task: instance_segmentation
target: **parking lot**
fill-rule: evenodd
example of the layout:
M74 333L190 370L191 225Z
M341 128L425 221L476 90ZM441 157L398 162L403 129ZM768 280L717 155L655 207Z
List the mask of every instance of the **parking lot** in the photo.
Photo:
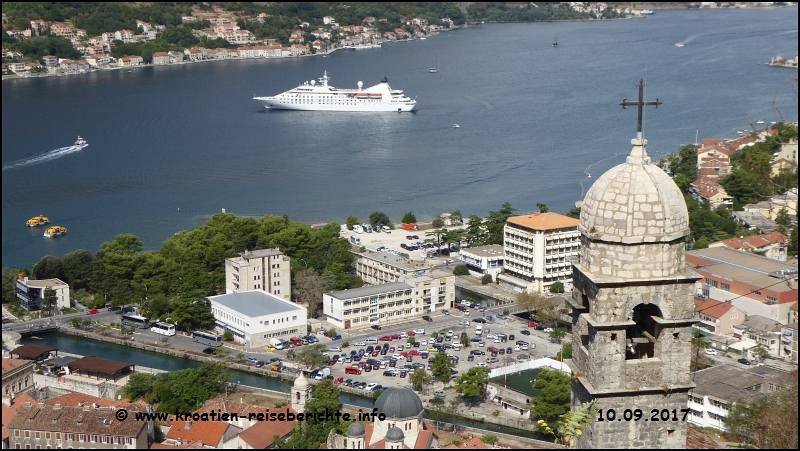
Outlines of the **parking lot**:
M384 232L358 233L350 230L340 232L340 237L350 240L352 235L358 238L361 246L365 247L369 251L378 251L379 248L385 248L386 251L393 251L408 254L412 261L432 263L436 265L445 264L448 259L459 261L455 253L451 256L444 255L440 257L428 257L426 252L437 249L434 247L422 248L414 250L405 249L401 245L409 246L419 242L423 244L426 239L435 239L435 236L427 236L426 233L432 230L424 230L408 231L399 227L388 233ZM461 226L451 226L444 229L455 229L462 228Z
M358 382L386 387L399 385L410 386L409 374L413 369L402 371L405 365L416 366L424 365L427 370L429 359L439 351L433 349L431 339L434 333L443 333L441 339L435 339L436 345L448 347L443 351L448 355L458 358L455 377L475 366L499 367L524 359L534 359L549 355L554 357L561 348L560 344L551 343L546 332L528 326L528 322L512 316L504 319L496 317L504 308L488 309L482 312L476 307L468 309L469 315L456 309L451 309L452 314L437 318L431 322L416 320L414 324L364 331L359 335L346 337L342 340L333 341L325 337L319 337L320 342L329 349L327 353L332 359L337 353L342 359L340 364L338 360L328 366L332 378L344 381L351 380L351 384ZM258 354L258 358L265 361L277 357L285 359L286 350L273 353ZM434 391L442 390L445 384L437 382L425 388L425 394L431 397ZM462 333L466 333L470 340L469 346L459 350L457 344ZM365 367L368 359L384 360L385 364L378 364L377 370L372 363L368 372ZM345 369L354 365L361 365L361 374L347 374ZM353 350L358 353L363 350L361 360L346 360ZM419 346L407 344L411 332ZM456 397L454 390L445 390L447 398ZM398 374L386 377L383 372L394 369ZM390 367L389 360L395 353L395 365ZM479 324L483 330L479 337L475 331ZM521 344L517 345L518 340L527 342L528 350ZM373 356L376 348L382 350L387 345L385 353L379 352ZM372 337L378 344L370 344L366 341ZM499 349L493 357L490 347ZM471 361L468 357L474 350L476 354ZM421 354L424 349L429 356L425 358ZM341 350L345 341L350 345ZM374 348L367 356L369 345ZM483 346L478 343L477 339L483 339ZM295 352L303 350L301 345ZM342 351L333 351L337 347ZM367 389L359 389L367 393Z

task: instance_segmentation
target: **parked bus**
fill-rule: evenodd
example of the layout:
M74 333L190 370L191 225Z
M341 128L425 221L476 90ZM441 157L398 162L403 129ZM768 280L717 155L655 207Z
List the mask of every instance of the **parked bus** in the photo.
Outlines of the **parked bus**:
M171 324L161 322L157 322L153 324L152 323L151 332L167 336L173 336L176 334L175 330L175 326Z
M205 345L211 347L217 347L221 346L222 338L221 336L205 332L195 331L192 335L194 341Z
M123 314L121 320L121 324L143 329L150 328L149 319L137 315L129 314Z

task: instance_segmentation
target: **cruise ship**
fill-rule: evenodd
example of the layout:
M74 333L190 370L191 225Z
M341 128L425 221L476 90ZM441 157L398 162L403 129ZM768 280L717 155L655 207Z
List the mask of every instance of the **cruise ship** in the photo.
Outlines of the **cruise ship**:
M315 111L343 111L376 112L380 111L391 112L409 112L414 110L416 106L416 99L411 99L403 95L403 90L393 90L388 83L388 79L384 78L380 83L368 88L363 88L363 82L359 81L356 89L341 89L328 85L330 80L326 71L317 84L314 80L305 82L298 87L272 97L253 97L263 103L267 109L284 110Z

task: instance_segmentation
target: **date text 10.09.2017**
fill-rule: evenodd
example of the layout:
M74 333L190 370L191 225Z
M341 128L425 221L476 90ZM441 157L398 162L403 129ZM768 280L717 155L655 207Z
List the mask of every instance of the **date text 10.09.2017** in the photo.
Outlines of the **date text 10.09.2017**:
M685 408L680 409L651 409L649 418L644 416L644 412L640 409L625 409L620 417L613 408L605 410L601 409L598 412L599 416L597 421L651 421L655 422L662 421L685 421L691 409Z

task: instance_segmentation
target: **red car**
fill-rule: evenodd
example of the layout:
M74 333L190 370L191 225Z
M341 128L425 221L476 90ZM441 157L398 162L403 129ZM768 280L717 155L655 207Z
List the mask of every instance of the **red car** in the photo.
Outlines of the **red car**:
M291 343L296 347L302 346L302 341L295 337L291 337L293 338L290 338Z
M410 338L411 337L415 336L415 332L413 331L408 331L407 334Z
M391 347L388 349L388 353L394 353L395 351L395 347Z
M377 357L380 353L380 351L376 350L374 351L373 351L371 355L373 356L371 357Z
M402 337L398 334L395 334L391 335L391 340L399 339Z
M98 309L94 309L87 311L87 315L94 315L99 313Z
M400 354L403 358L407 358L409 354L406 352L401 352Z
M380 341L391 341L392 339L392 337L390 336L384 336L379 338Z
M334 380L334 384L337 385L338 385L344 382L344 378L343 377L339 377Z
M416 350L411 350L409 353L409 355L414 356L420 356L423 354L420 351Z
M538 326L539 325L535 322L531 321L532 322L528 322L528 327L530 327L534 328Z
M487 352L498 352L499 350L498 348L494 347L488 347L487 350Z

